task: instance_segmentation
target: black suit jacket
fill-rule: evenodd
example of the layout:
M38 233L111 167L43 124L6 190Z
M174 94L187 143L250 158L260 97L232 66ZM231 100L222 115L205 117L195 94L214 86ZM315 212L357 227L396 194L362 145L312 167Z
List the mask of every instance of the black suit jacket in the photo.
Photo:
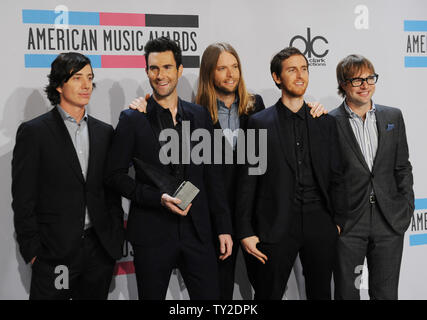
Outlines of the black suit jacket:
M72 259L73 255L80 246L84 229L86 205L94 228L103 246L112 258L118 259L122 256L123 230L123 214L120 196L104 186L104 167L114 128L90 116L88 122L90 149L87 177L85 182L74 146L60 113L56 107L49 112L22 124L18 128L12 163L12 191L15 229L20 250L26 263L36 256L51 260L63 260Z
M152 96L148 101L147 108L147 113L141 113L135 110L126 110L122 112L115 133L109 157L107 183L131 201L127 226L127 236L128 240L139 245L155 245L171 240L171 236L176 234L176 225L178 216L161 205L161 191L144 175L137 172L134 180L128 175L128 171L134 157L170 173L169 165L163 165L159 159L160 146L159 139L160 130L157 120L155 102ZM188 216L192 220L199 238L203 242L211 241L211 215L215 224L218 234L231 234L231 220L222 184L218 178L221 169L216 165L206 164L196 165L191 161L185 168L185 179L191 182L201 190L193 201ZM213 137L213 127L211 118L206 109L200 106L179 99L184 115L184 121L190 121L190 133L199 128L207 129Z
M373 187L378 204L384 216L393 229L399 234L403 234L408 227L414 210L414 201L412 167L409 161L409 155L404 123L401 110L376 104L376 114L378 134L378 147L372 171L369 170L349 122L349 117L343 104L329 113L336 118L338 125L339 139L342 151L345 169L345 178L348 183L350 209L348 218L344 224L344 232L348 232L358 220L368 205L370 192Z
M229 207L232 215L233 229L235 229L236 217L236 213L235 209L237 190L237 182L239 170L240 166L237 161L237 148L233 153L233 164L227 164L226 165L224 161L222 167L223 181L224 185ZM246 132L247 124L250 115L254 114L260 111L266 109L262 97L259 95L254 95L255 100L253 110L248 114L243 114L239 116L239 128ZM222 158L225 159L225 148L231 148L230 144L226 141L225 135L222 142L223 146L222 150L223 152ZM214 125L214 128L220 130L222 129L218 120Z
M283 234L290 231L293 210L296 182L296 168L291 149L284 137L287 129L279 120L278 108L282 107L280 101L273 106L250 117L248 123L247 129L267 129L267 169L263 175L248 175L249 165L245 165L239 180L239 188L237 202L237 237L241 239L250 236L257 235L261 241L268 243L275 243L279 242ZM343 218L347 212L347 201L335 119L327 114L319 118L312 118L307 106L303 106L307 114L309 145L313 170L320 190L323 196L329 212L337 225L342 225ZM259 140L255 149L259 151Z

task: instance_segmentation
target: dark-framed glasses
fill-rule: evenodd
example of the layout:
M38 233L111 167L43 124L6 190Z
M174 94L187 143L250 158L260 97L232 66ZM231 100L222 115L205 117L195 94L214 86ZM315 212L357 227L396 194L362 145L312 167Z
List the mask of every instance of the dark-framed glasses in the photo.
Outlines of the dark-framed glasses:
M358 87L362 86L362 85L365 80L367 84L370 85L375 85L378 80L379 75L377 73L366 78L356 78L346 79L346 81L350 82L353 87Z

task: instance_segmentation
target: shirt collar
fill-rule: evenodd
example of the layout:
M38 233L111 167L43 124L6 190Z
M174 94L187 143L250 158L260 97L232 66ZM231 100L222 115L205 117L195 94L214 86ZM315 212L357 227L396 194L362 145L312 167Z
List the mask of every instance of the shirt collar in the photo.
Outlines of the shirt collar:
M181 103L181 99L178 99L177 110L176 120L179 122L183 120L184 118L184 112ZM158 112L167 114L171 116L173 116L172 115L169 109L162 107L153 97L152 100L156 109L157 107Z
M181 104L181 100L179 98L178 101L177 118L175 119L180 122L184 120L184 113L183 108Z
M57 108L63 120L63 121L78 122L68 113L59 105L57 105ZM82 119L82 120L87 121L88 115L86 108L85 109L84 115Z
M217 105L218 109L222 108L226 108L228 111L228 109L223 101L217 98ZM239 100L239 98L237 94L235 95L235 99L233 103L232 104L230 109L232 109L238 106Z
M302 119L305 119L306 118L305 107L305 101L303 105L298 111L298 112L295 113L295 115Z
M279 107L284 111L284 114L286 118L298 117L302 119L304 119L306 118L305 109L305 105L306 103L304 102L303 106L295 113L291 111L288 107L285 106L281 100L280 98L278 102L279 103Z
M344 105L346 113L352 118L357 117L355 116L359 117L358 116L355 112L354 113L348 105L344 99ZM368 113L374 113L376 112L376 108L375 104L373 100L371 100L372 106Z

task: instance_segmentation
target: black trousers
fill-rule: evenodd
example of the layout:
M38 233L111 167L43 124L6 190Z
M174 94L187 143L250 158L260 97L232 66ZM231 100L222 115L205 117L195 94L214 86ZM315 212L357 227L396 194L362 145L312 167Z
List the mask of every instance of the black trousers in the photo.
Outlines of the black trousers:
M104 300L108 298L108 294L114 270L115 260L111 258L101 244L92 227L90 228L81 240L81 244L79 250L70 262L47 260L41 257L37 257L32 267L32 273L30 293L30 300Z
M238 239L233 238L233 242L232 255L226 259L222 261L218 259L219 286L220 294L220 300L233 300L234 284L235 280L236 264L238 253L241 247L240 242ZM245 262L246 267L249 281L253 287L254 285L254 281L252 277L254 274L253 267L254 269L254 263L251 259L252 256L242 250L243 255ZM217 254L219 256L219 246L216 246Z
M213 243L209 242L205 243L201 242L197 235L193 225L189 217L177 217L177 231L172 241L167 241L156 246L142 246L132 242L134 253L134 262L138 291L139 299L154 300L164 300L166 296L171 274L173 269L178 268L180 271L186 285L191 300L219 300L218 272L217 259Z
M335 299L340 300L360 300L360 283L363 265L366 256L368 266L369 276L369 295L371 300L397 300L398 296L398 287L404 236L396 233L387 222L376 203L369 205L357 223L349 230L345 231L343 235L339 237L337 244L337 264L334 272L335 292Z
M255 300L281 300L284 294L288 280L298 253L302 264L307 298L311 300L331 300L331 284L336 242L338 231L336 226L325 207L319 202L315 202L296 207L293 213L293 222L289 232L285 234L279 243L269 243L261 242L256 247L267 256L268 260L265 265L252 257L253 262L256 266L254 278L255 282Z

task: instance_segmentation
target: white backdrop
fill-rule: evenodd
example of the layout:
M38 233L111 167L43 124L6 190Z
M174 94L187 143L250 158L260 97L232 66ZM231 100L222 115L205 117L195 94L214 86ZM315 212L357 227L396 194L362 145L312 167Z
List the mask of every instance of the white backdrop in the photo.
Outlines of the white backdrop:
M242 61L243 75L250 91L261 94L267 107L274 104L281 93L274 85L269 72L269 61L276 52L290 44L292 37L301 36L293 45L305 50L303 39L311 40L312 50L309 54L325 55L310 68L310 84L305 98L310 101L319 101L330 111L342 102L337 94L335 68L340 59L351 53L361 53L371 60L380 76L374 100L378 103L401 108L406 122L411 161L414 167L416 206L415 219L406 234L399 293L401 299L427 299L427 275L423 272L427 267L427 218L427 189L426 172L427 152L425 148L424 130L427 117L426 101L427 51L427 2L423 0L354 0L298 1L274 0L254 1L242 0L226 1L168 0L122 1L50 0L35 1L25 0L2 0L0 4L0 38L2 43L0 115L0 299L28 299L31 270L22 260L15 240L11 202L11 170L10 166L17 127L21 123L49 110L50 106L43 92L49 68L33 66L34 61L25 63L25 55L54 54L67 50L58 50L58 39L53 36L49 43L48 29L55 26L46 22L31 21L34 12L25 10L54 10L59 6L64 6L71 12L134 13L152 15L191 15L183 20L196 19L197 25L166 26L161 24L174 19L161 20L158 26L146 15L147 26L120 26L74 25L70 15L70 28L82 33L90 29L97 33L98 50L78 50L87 55L142 55L136 50L110 50L103 45L103 32L108 30L142 32L140 39L144 45L151 33L169 32L179 37L186 49L183 54L189 56L200 56L211 42L224 41L231 43L237 50ZM151 91L143 68L107 68L103 61L94 71L97 86L89 106L90 114L115 126L120 110L135 97ZM109 299L137 299L135 277L130 268L131 250L124 250L127 255L120 266L128 272L114 277ZM178 88L180 96L191 101L196 93L198 68L186 68ZM305 299L301 267L297 264L289 282L286 299ZM251 299L251 293L241 256L236 273L235 299ZM173 273L167 299L188 299L188 294L178 273ZM37 38L30 38L30 33L36 34L37 29L45 32L46 47L37 45ZM415 65L405 65L405 56L415 57ZM362 296L367 297L367 282L362 283ZM124 201L126 212L128 203Z

